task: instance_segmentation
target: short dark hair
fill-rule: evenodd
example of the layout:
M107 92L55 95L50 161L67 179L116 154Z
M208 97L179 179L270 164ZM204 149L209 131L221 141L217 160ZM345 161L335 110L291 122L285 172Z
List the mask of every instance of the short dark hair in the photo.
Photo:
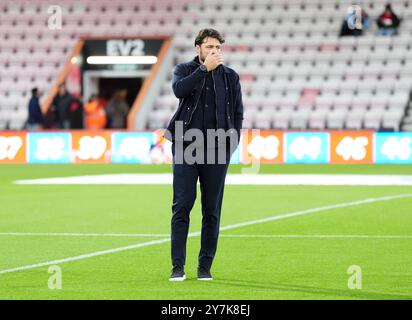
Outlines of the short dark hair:
M195 46L198 45L200 46L203 42L205 38L210 37L216 39L222 44L226 41L225 40L223 37L217 30L209 28L204 29L200 30L196 37L195 42Z
M32 88L31 91L32 95L36 95L38 92L38 88L36 87Z

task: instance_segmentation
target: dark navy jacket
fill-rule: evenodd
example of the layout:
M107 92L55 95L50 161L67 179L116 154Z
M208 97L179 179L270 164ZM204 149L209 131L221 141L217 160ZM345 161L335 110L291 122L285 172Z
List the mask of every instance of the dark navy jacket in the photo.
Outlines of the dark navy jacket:
M198 106L193 112L192 118L190 122L187 126L188 129L194 128L199 129L206 133L208 129L214 129L221 128L227 130L225 106L224 77L224 72L217 73L215 69L213 72L208 72L206 78L206 82L199 101ZM214 89L218 87L217 82L224 83L220 86L224 89L218 92ZM218 68L221 72L224 68Z
M28 124L43 124L43 117L39 103L38 97L32 96L29 103L28 110L29 108Z
M192 61L180 64L175 67L172 84L174 94L179 100L179 105L177 110L169 123L165 136L169 141L174 141L183 137L175 137L175 121L183 121L183 126L184 132L191 127L191 123L195 109L199 107L200 98L205 87L207 73L202 71L199 67L198 57L195 57ZM220 116L217 118L219 123L217 128L235 129L238 133L238 137L240 137L240 131L242 127L243 113L243 108L241 88L238 74L234 70L221 64L220 68L223 73L225 101L225 114L224 116L226 123L222 123ZM215 91L223 90L220 86Z

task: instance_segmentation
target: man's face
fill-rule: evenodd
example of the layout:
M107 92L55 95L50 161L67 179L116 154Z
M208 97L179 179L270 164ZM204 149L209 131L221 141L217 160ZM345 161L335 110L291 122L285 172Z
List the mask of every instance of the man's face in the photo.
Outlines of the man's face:
M59 89L59 94L61 95L65 95L66 91L66 87L64 86L60 86Z
M202 46L196 45L196 51L199 56L200 62L203 63L209 53L221 53L221 43L217 39L209 37L206 37L201 45Z

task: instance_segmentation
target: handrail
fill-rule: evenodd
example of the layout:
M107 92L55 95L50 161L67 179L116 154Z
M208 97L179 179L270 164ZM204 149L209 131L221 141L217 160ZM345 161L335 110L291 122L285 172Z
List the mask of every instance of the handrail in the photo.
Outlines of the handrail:
M143 102L145 97L153 83L159 69L166 56L166 55L169 50L171 45L172 39L171 37L167 37L163 43L158 55L158 61L151 68L149 75L145 79L139 92L128 114L127 119L127 130L135 130L134 126L136 122L136 118L139 111Z
M159 51L158 57L158 61L151 67L149 75L145 79L139 92L131 108L127 117L127 130L133 130L136 118L145 97L151 86L162 63L171 45L172 39L170 36L166 37L158 37L160 36L149 37L145 36L138 39L165 39ZM50 90L46 99L42 105L41 109L43 114L46 114L50 108L54 98L58 91L59 86L63 83L69 74L72 62L72 58L78 56L80 53L86 40L109 39L111 37L89 37L85 38L81 38L76 44L66 61L63 69L60 73L52 88ZM118 39L129 39L132 37L112 37Z
M46 99L41 107L41 110L43 114L47 114L48 111L51 106L52 103L54 98L58 91L60 84L64 83L65 80L70 72L72 62L72 58L78 56L80 53L83 47L84 43L84 39L79 39L81 40L78 40L71 53L67 59L64 65L63 69L60 73L52 88L50 90L48 95Z

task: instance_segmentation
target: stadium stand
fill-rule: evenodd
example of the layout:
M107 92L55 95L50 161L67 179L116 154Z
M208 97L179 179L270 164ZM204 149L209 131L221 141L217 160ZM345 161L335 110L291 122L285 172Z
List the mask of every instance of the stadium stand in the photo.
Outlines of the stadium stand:
M35 86L47 94L79 36L119 36L172 35L175 64L194 58L193 40L197 30L206 27L214 27L225 35L227 42L224 47L225 63L240 73L245 105L245 127L285 129L369 129L412 130L411 94L412 82L412 4L407 0L390 0L395 11L402 19L399 35L388 37L377 35L375 19L383 10L386 0L365 0L357 2L369 13L370 29L361 37L339 37L339 31L350 1L326 0L227 0L223 2L216 0L137 0L84 0L49 1L37 0L3 0L0 4L0 129L21 129L27 117L27 106L30 89ZM148 128L156 129L164 127L177 107L177 101L172 92L170 78L165 82L146 122ZM47 26L49 6L57 4L63 9L63 29L50 31Z
M407 111L412 87L412 57L411 53L412 27L412 6L406 1L391 1L393 8L403 20L398 36L389 37L377 36L375 20L384 8L386 1L358 1L370 16L370 28L362 37L339 37L339 29L351 1L304 0L296 1L268 1L264 0L248 1L225 1L223 5L218 1L206 1L200 8L202 12L201 19L194 16L183 17L179 33L175 36L176 62L183 62L193 57L193 25L198 29L212 25L226 35L225 54L226 63L240 73L244 95L245 117L244 125L249 128L302 129L376 129L400 130L403 122L405 130L412 130L411 112ZM160 118L157 125L167 118L166 110L175 108L169 84L164 87L163 95L158 99L157 111ZM191 5L188 12L199 13L198 6Z
M36 85L43 93L43 100L56 80L68 56L80 36L126 36L169 35L174 34L189 0L151 0L147 1L109 0L60 0L56 1L42 0L1 0L0 6L0 129L21 129L27 118L27 106L30 96L30 89ZM48 29L48 20L50 16L48 9L54 5L58 5L62 10L62 29L52 30ZM191 0L190 3L199 2Z

